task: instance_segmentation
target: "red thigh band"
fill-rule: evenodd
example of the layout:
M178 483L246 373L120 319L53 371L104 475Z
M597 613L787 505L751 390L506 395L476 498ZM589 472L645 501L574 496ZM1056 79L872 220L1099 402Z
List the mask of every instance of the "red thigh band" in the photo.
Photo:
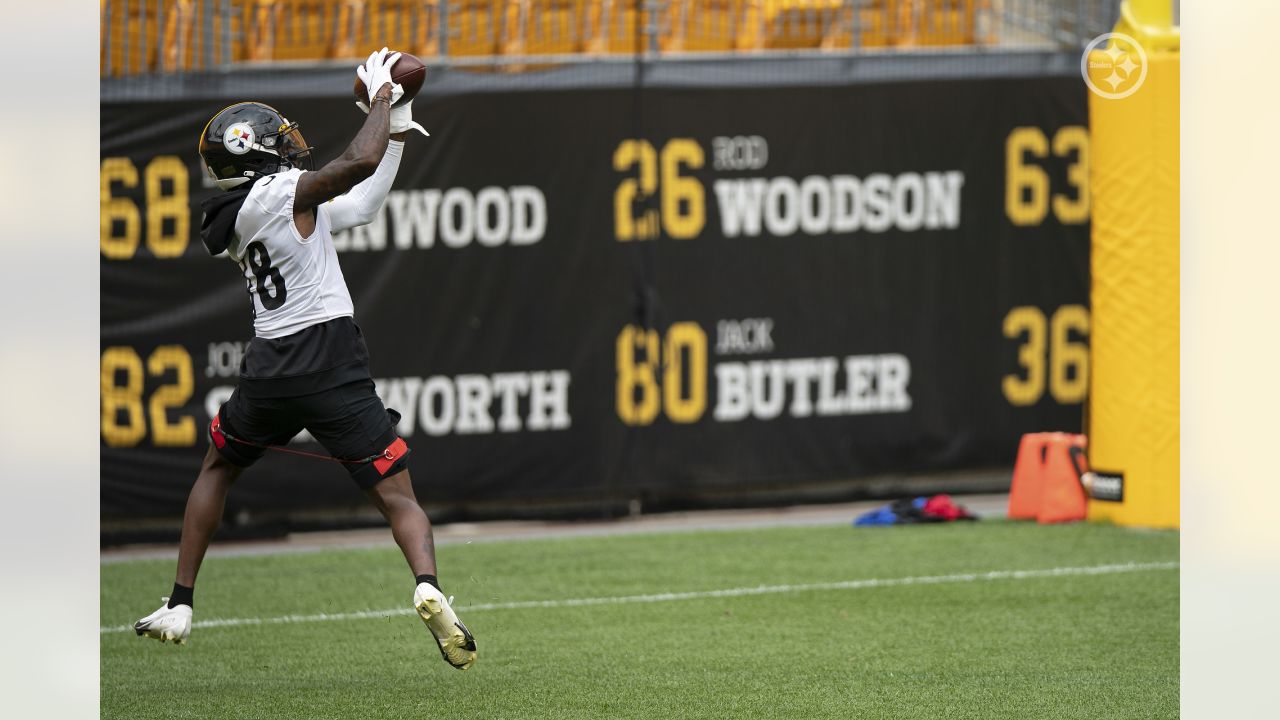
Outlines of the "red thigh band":
M210 434L216 448L220 449L224 447L227 441L226 436L221 432L220 413L214 416L210 425Z
M402 438L397 437L383 452L380 458L373 461L373 465L380 475L384 475L407 451L407 444Z

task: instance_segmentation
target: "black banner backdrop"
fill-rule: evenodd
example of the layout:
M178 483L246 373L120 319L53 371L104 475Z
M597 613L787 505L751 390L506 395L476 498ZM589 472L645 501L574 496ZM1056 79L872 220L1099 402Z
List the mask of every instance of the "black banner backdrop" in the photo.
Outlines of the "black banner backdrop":
M809 486L875 474L1010 465L1020 433L1048 429L1079 430L1087 381L1088 145L1086 100L1078 79L1040 77L813 87L486 92L418 103L417 116L433 137L410 139L395 187L379 221L335 238L383 400L403 414L401 430L414 449L411 467L421 498L435 505L520 508L533 503L676 501ZM106 103L102 108L102 516L108 518L179 515L207 443L205 426L234 385L240 354L253 331L239 268L205 254L198 239L199 202L211 193L195 155L198 132L224 102ZM339 465L271 453L232 492L237 505L285 511L362 502ZM271 103L297 122L323 161L340 153L363 119L348 99L304 98ZM300 436L293 445L316 452L320 447Z

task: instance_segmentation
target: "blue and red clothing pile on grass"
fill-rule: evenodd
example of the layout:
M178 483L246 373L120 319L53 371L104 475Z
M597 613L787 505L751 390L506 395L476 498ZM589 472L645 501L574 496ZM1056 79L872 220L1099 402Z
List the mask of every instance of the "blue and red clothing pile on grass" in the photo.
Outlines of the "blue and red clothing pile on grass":
M949 522L963 520L977 520L978 518L962 506L955 503L948 494L939 494L928 497L919 497L898 500L859 516L853 522L853 526L873 526Z

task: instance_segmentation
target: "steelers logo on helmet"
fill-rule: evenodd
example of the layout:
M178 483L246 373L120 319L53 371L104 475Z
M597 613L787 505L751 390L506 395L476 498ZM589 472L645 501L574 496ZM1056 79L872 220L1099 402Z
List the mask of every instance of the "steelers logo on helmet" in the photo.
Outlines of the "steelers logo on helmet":
M227 150L233 154L242 155L250 151L255 142L255 136L252 127L246 123L235 123L226 129L223 138L223 143Z

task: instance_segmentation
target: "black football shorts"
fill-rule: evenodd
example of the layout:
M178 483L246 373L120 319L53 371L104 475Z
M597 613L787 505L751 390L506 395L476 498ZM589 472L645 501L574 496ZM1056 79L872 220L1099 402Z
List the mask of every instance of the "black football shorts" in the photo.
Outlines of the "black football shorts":
M237 388L210 425L210 440L223 458L237 467L248 468L266 452L265 446L284 446L304 428L336 459L341 460L358 486L365 490L407 467L408 448L395 429L400 417L396 411L385 408L370 379L362 379L310 394L285 397L249 397Z

